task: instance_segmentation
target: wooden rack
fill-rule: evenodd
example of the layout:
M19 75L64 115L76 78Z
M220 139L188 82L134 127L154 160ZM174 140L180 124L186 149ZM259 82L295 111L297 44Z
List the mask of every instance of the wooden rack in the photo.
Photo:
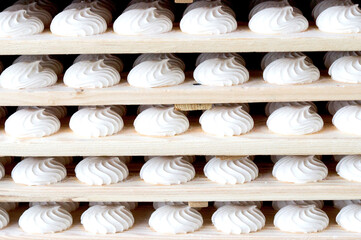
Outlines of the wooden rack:
M117 156L121 155L128 156L159 155L295 155L322 154L326 155L335 154L361 154L361 136L342 133L335 128L331 123L330 117L324 117L325 125L321 131L315 134L300 136L284 136L270 132L265 124L266 117L254 117L255 121L255 128L250 132L241 136L227 137L218 137L204 133L201 128L198 119L191 121L191 126L185 133L172 137L152 137L142 136L135 132L133 125L133 118L125 119L125 126L122 131L115 135L101 138L83 138L76 135L68 128L68 122L63 122L62 127L58 132L51 136L41 138L27 139L18 139L7 136L3 130L0 130L0 151L2 156Z
M361 136L340 133L332 124L329 116L324 118L325 126L319 133L303 136L284 136L271 133L265 125L265 117L255 117L255 127L250 133L236 137L216 137L203 133L197 119L193 121L189 130L185 133L175 137L159 138L141 136L136 133L132 125L133 119L125 119L126 126L120 133L113 136L96 139L85 139L74 135L68 127L68 122L64 122L60 131L52 136L38 139L16 139L6 136L2 127L0 131L0 156L110 156L131 155L135 156L152 155L256 155L361 154ZM314 200L361 199L361 183L345 181L336 174L333 167L325 180L316 183L294 184L280 182L271 176L271 167L261 169L260 176L253 182L237 185L223 185L211 182L201 172L191 181L183 185L165 186L147 184L139 178L139 173L132 172L126 181L108 186L89 186L81 183L71 174L60 183L46 186L27 186L15 184L9 176L0 180L0 201L179 201L294 200ZM116 54L137 53L191 53L214 52L265 52L288 51L352 51L361 50L361 34L334 34L322 32L313 26L303 33L284 35L265 35L251 32L246 23L241 23L235 32L223 35L191 35L182 33L176 24L171 32L152 36L119 36L110 29L104 34L85 37L64 37L52 35L48 29L39 35L11 38L0 38L0 55L57 54L85 54L108 53ZM194 85L194 80L190 77L181 85L166 88L144 89L130 87L124 80L118 85L110 88L77 90L66 87L61 83L49 88L26 90L16 90L0 89L0 106L51 105L172 104L201 104L243 102L361 100L361 85L340 83L333 81L324 72L320 81L312 84L293 86L271 85L263 81L259 73L251 73L251 80L243 85L221 88ZM330 225L326 230L319 233L305 235L281 232L274 227L272 221L274 211L266 209L267 225L262 231L244 235L226 235L216 231L209 220L214 208L201 209L205 221L203 227L194 233L183 235L171 235L157 234L149 228L147 221L152 210L140 207L134 211L136 223L132 229L123 233L114 235L93 235L85 232L79 222L79 217L84 208L74 213L74 224L69 230L54 234L26 234L18 227L17 220L24 208L11 212L11 225L0 231L0 238L17 240L30 239L151 239L260 239L361 239L361 234L343 231L335 222L336 210L326 210L330 218ZM192 0L174 0L178 2L192 2Z
M53 35L47 30L40 34L32 36L13 38L0 38L0 55L33 54L56 54L117 53L175 53L179 52L186 53L213 52L260 52L283 51L346 51L350 50L361 49L361 34L332 34L319 31L315 26L311 26L306 32L287 35L267 35L254 33L249 30L248 26L242 25L234 32L228 34L207 36L203 35L190 35L182 32L176 25L171 32L146 37L142 36L121 36L116 34L110 29L105 33L100 35L81 37L65 37Z
M14 240L35 239L39 240L58 239L82 239L86 240L91 239L122 239L126 240L131 239L148 240L166 240L170 239L185 240L212 239L216 240L223 239L244 239L267 240L292 239L300 239L317 240L322 239L327 240L331 239L354 240L359 240L361 235L357 233L348 232L339 227L335 221L335 217L337 213L334 208L324 208L330 219L330 223L326 230L318 233L306 234L299 234L282 232L273 226L273 217L276 212L269 208L262 209L266 217L266 226L260 231L248 234L236 235L229 235L217 231L211 222L211 216L216 209L209 207L200 211L203 217L204 223L202 227L196 232L187 234L169 235L157 233L150 228L148 224L148 220L153 210L151 206L137 208L133 212L135 222L134 226L129 230L122 233L105 235L97 235L86 232L80 222L80 215L86 208L80 209L73 214L73 224L71 228L63 232L52 234L28 234L23 232L18 226L17 221L24 209L19 209L10 214L11 222L9 226L0 231L0 237L5 239Z
M193 78L187 77L185 82L177 86L157 88L138 88L130 86L124 79L120 84L112 87L99 89L75 89L67 87L61 82L51 87L36 89L14 90L0 88L0 106L29 106L72 105L99 105L122 104L128 105L137 104L171 104L212 103L266 102L297 101L317 101L340 100L361 100L361 85L336 82L324 73L322 77L316 82L310 84L300 85L276 85L270 84L264 81L259 72L251 72L251 77L249 81L243 84L229 87L216 87L197 85Z
M213 201L246 201L291 200L330 200L361 199L361 192L357 190L361 188L361 183L347 181L336 174L334 162L328 163L329 174L327 178L319 182L303 184L294 184L277 181L272 175L272 164L262 162L257 164L260 170L259 177L249 183L232 185L225 185L216 183L207 179L202 172L203 166L196 166L197 174L193 180L184 184L167 186L147 184L139 176L139 172L140 166L132 167L130 176L124 181L119 183L105 186L90 186L80 182L69 169L68 177L59 183L45 186L27 186L14 183L9 175L0 180L0 201L17 201L21 202L34 201L75 201L79 202L96 201L128 201L141 202L164 201L183 201L190 202Z

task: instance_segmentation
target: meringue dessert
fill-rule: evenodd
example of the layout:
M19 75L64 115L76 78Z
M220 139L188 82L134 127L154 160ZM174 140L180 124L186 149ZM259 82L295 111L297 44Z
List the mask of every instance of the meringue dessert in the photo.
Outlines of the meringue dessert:
M317 112L317 107L313 102L307 101L302 101L298 102L270 102L266 104L265 111L266 116L270 116L274 111L280 108L287 106L310 106L310 110L316 112Z
M68 229L72 225L73 221L71 214L67 211L58 205L54 206L47 206L37 205L32 207L31 207L24 212L20 217L18 222L20 227L24 232L29 233L37 233L41 234L61 232Z
M251 206L226 205L217 209L217 210L212 216L212 222L217 230L227 234L245 234L258 231L262 229L265 225L266 218L260 210L255 205Z
M140 178L144 180L145 182L153 184L168 185L180 184L185 183L193 179L195 175L195 170L192 164L185 160L181 157L154 157L146 162L142 167L140 171Z
M246 111L248 114L250 111L250 107L248 103L217 103L212 105L215 107L234 107L241 106L242 108L242 110Z
M267 34L283 34L298 33L307 30L309 25L307 19L303 16L301 11L290 6L287 1L265 1L267 2L262 2L255 6L251 11L249 15L249 23L248 25L251 31L258 33Z
M87 108L83 108L74 113L71 118L69 124L70 129L76 134L83 137L90 138L103 137L113 135L121 131L124 125L123 121L120 115L114 111L109 107L89 107Z
M125 105L98 105L95 107L101 108L105 108L110 107L110 109L118 114L122 117L124 117L126 115L127 109ZM78 110L85 108L90 108L95 106L90 106L82 105L84 106L80 106L79 105Z
M316 24L320 31L332 33L339 33L343 34L360 33L361 31L361 11L357 4L354 4L350 1L342 1L326 0L321 2L322 6L314 6L319 9L314 11L314 17L316 20Z
M0 208L4 209L6 211L11 211L16 209L19 205L19 203L17 202L1 202L0 204Z
M272 175L280 181L300 184L302 183L315 182L320 181L326 178L328 174L328 170L325 164L314 156L286 156L277 161L274 166L272 171Z
M139 114L145 110L149 108L157 107L164 108L172 107L175 105L169 104L151 104L147 105L139 105L137 109L137 114Z
M56 162L57 161L65 166L71 164L73 162L73 158L71 157L55 157Z
M166 206L161 207L154 211L151 216L149 220L149 226L154 230L159 233L172 234L181 234L190 233L195 231L199 229L203 224L203 219L201 214L196 210L188 206L179 205L175 206L166 205Z
M196 160L196 156L190 156L186 155L188 156L171 156L174 157L180 157L184 160L190 162L188 163L192 163ZM159 157L157 156L144 156L144 161L146 162L151 159L155 157Z
M36 138L45 137L53 134L57 132L60 128L60 122L58 118L54 115L48 112L44 108L38 109L25 108L17 111L7 118L5 122L5 131L7 135L17 138Z
M324 64L328 69L333 63L333 62L340 58L348 56L361 56L361 51L328 51L324 56Z
M306 205L315 205L317 208L322 209L324 205L324 201L320 200L299 200L295 201L273 201L272 204L273 209L277 210L277 211L286 206L291 205L305 206Z
M346 106L355 105L361 105L361 101L357 101L358 100L354 101L331 101L327 103L326 107L328 111L331 115L335 115L336 112L340 109Z
M63 180L67 176L67 171L65 167L60 163L53 158L28 157L20 161L13 169L11 173L11 177L15 183L27 185L31 186L40 185L47 185L59 182Z
M87 61L94 62L101 60L103 60L104 64L114 68L116 71L121 72L122 72L124 66L122 60L118 57L114 55L108 54L82 54L78 56L77 56L74 61L73 63L75 64L75 63Z
M45 109L45 113L46 112L55 116L59 119L62 119L67 116L67 108L63 106L19 106L17 109L17 111L24 109L33 109L37 110L41 109Z
M251 206L255 205L256 207L260 209L262 207L263 203L262 201L215 201L214 203L214 207L219 208L226 205L230 205L247 206Z
M352 83L361 83L361 56L343 56L345 57L341 57L334 61L330 67L328 72L332 79L339 82Z
M271 63L276 60L286 58L290 58L294 59L302 57L306 57L305 61L312 63L312 59L311 59L301 52L270 52L266 54L265 54L261 61L261 67L263 71L270 63Z
M152 2L140 2L129 5L123 12L115 21L113 25L114 32L121 35L144 35L159 34L168 32L172 30L173 26L174 15L171 10L160 5L158 1L154 1Z
M74 1L63 10L74 9L82 10L80 9L90 8L91 12L92 12L100 16L106 21L107 25L108 25L112 23L112 15L111 8L113 7L115 10L115 6L110 5L111 1L107 1L105 2L101 0L100 1L96 0L78 0Z
M335 127L342 132L346 133L351 134L361 135L361 105L348 105L350 106L345 106L339 109L334 115L332 119L332 122Z
M208 161L204 168L204 173L207 178L212 181L222 184L236 184L249 182L257 178L259 170L256 164L251 160L246 157L231 157L225 158L215 157Z
M326 213L314 205L298 206L300 205L289 205L280 209L276 214L274 218L274 225L282 231L296 233L310 233L319 232L323 230L327 227L329 223L329 219Z
M182 69L183 72L185 69L185 63L179 57L172 53L160 53L156 54L152 53L145 53L147 54L142 54L137 57L133 64L133 68L134 67L143 62L148 61L154 61L169 60L168 62L173 66L177 66Z
M336 217L336 220L337 224L347 231L361 233L361 205L359 204L351 204L342 208L341 210Z
M237 54L233 53L227 54L221 53L219 54L214 54L200 55L197 59L196 68L193 74L195 81L203 85L212 86L229 86L243 84L249 80L249 73L244 64L244 59Z
M45 9L40 6L37 2L33 2L25 4L20 4L22 3L14 2L16 3L4 9L4 12L14 12L22 10L25 10L28 15L39 19L43 22L44 26L45 27L49 27L50 23L51 23L52 17L51 13L49 12Z
M79 9L68 9L61 12L55 16L51 23L50 28L51 32L56 35L63 36L81 37L95 35L103 33L107 30L107 23L105 19L101 16L92 11L90 7Z
M78 209L79 207L79 202L30 202L29 205L29 207L36 206L36 205L49 206L59 206L69 212L72 212Z
M1 162L0 165L0 179L2 179L5 175L5 169L3 164Z
M346 206L352 204L361 204L361 200L359 199L355 199L357 200L334 200L333 203L334 207L338 209L341 209Z
M247 133L253 129L254 125L253 119L246 111L242 110L242 106L236 106L234 107L213 107L202 114L199 120L203 131L207 133L219 136L238 136Z
M137 87L147 88L162 87L178 85L184 82L185 78L185 75L181 67L182 65L175 62L170 59L164 59L160 60L145 60L137 64L129 73L127 79L128 83L132 86Z
M19 62L15 63L7 68L1 73L0 78L0 84L2 88L11 89L24 89L43 88L51 86L55 84L58 80L56 72L51 68L44 66L40 60L29 62Z
M75 63L70 67L66 71L64 75L63 80L64 84L69 87L76 88L104 88L113 86L119 83L121 79L120 73L112 65L106 64L104 59L90 61L90 60L79 61Z
M286 106L278 109L273 112L268 118L266 123L269 130L275 133L285 135L304 135L318 132L322 129L324 124L322 119L316 112L312 111L311 106Z
M174 107L152 107L140 112L134 121L134 125L135 129L139 134L149 136L164 136L162 137L170 136L174 136L182 133L188 130L189 126L189 122L186 116L181 112L174 109Z
M336 171L338 175L345 179L349 181L352 181L361 182L361 156L359 155L347 155L349 156L344 156L339 162L336 167Z
M158 209L159 208L167 205L174 206L186 206L189 204L186 202L153 202L153 207L154 209Z
M182 32L190 34L211 35L216 35L228 33L232 32L237 29L237 22L235 18L235 14L231 8L224 3L220 1L198 1L194 2L187 7L180 22L180 28Z
M39 61L41 66L46 69L46 68L51 69L58 75L62 74L64 68L61 62L51 56L47 55L22 55L20 56L14 60L13 64L15 64L21 62L29 63Z
M40 33L44 30L44 23L37 17L29 15L26 10L23 9L15 11L4 11L0 12L0 37L19 37L33 35Z
M123 206L116 206L96 205L88 208L81 216L81 223L86 231L97 234L112 234L122 232L127 230L133 226L134 222L134 218L132 214L128 209Z
M287 57L277 59L269 63L265 68L263 72L263 77L265 81L272 84L285 85L300 84L304 84L311 83L318 80L320 77L320 72L317 67L314 66L312 62L308 61L307 56L302 56L300 57L295 57L291 58Z
M117 157L87 157L78 163L75 169L75 173L78 180L89 185L107 185L117 183L122 181L128 177L129 173L127 166Z
M10 219L9 215L6 210L0 207L0 229L3 229L4 228L9 224L10 220Z
M123 206L127 209L131 211L138 207L138 203L136 202L89 202L89 207L97 205L114 206Z

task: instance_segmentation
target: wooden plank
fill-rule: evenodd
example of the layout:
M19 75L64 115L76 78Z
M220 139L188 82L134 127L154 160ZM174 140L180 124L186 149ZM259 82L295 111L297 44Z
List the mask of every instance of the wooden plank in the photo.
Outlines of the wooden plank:
M177 86L160 88L153 88L149 89L132 87L124 80L119 84L113 87L101 89L75 89L67 87L61 83L51 87L39 89L17 90L13 90L0 88L0 104L1 106L66 105L99 105L122 104L128 105L137 104L192 104L197 103L201 104L220 103L255 102L299 101L317 101L340 100L361 100L361 84L351 84L341 83L331 80L329 76L323 75L320 80L312 84L284 86L280 85L272 85L265 82L257 72L251 72L251 78L249 82L241 85L229 87L214 87L198 85L194 85L195 81L189 77L184 83Z
M177 110L182 111L193 111L204 110L208 110L212 108L212 104L175 104L174 108Z
M194 1L192 0L175 0L175 3L191 3Z
M303 184L293 184L277 181L272 175L272 165L262 162L261 164L257 162L260 172L259 177L253 181L245 184L229 185L218 184L207 179L202 172L204 164L200 165L195 164L198 173L194 179L189 182L179 185L165 186L149 184L140 179L139 172L140 166L133 170L134 166L130 165L131 173L129 177L123 182L106 186L90 186L82 183L76 179L69 168L69 176L61 182L55 184L44 186L27 186L14 183L8 174L0 182L0 201L17 201L21 202L34 201L76 201L80 202L95 201L133 201L137 202L170 201L182 201L195 203L213 201L253 201L258 200L262 201L281 200L328 200L361 199L361 183L347 181L338 176L335 171L335 164L328 163L329 174L327 178L320 182Z
M142 136L135 132L133 125L133 119L129 118L125 119L125 126L121 132L112 136L90 139L77 136L69 129L67 121L62 123L62 128L54 135L42 138L24 139L18 139L5 135L4 130L0 130L0 156L115 156L174 155L288 155L296 155L315 154L319 155L342 154L361 154L361 136L343 133L339 131L331 124L331 120L329 116L324 116L325 124L324 129L315 134L300 136L284 136L270 132L265 124L265 117L256 117L254 130L244 135L232 137L219 137L204 133L201 128L197 119L191 120L191 126L185 133L172 137L154 137Z
M360 240L361 233L356 233L348 232L339 227L335 221L335 217L338 211L330 207L324 209L327 213L330 219L330 225L323 231L318 233L306 234L296 234L283 232L274 227L273 222L274 211L268 208L262 209L266 217L266 225L262 230L250 234L234 235L225 234L216 230L211 221L211 217L215 209L213 208L208 208L200 210L204 221L203 226L198 230L193 233L173 235L161 234L155 232L149 227L148 222L150 215L154 211L151 206L143 206L134 210L133 214L135 218L135 225L130 229L122 233L103 235L97 235L86 232L80 223L80 215L85 209L85 207L73 213L74 222L70 229L63 232L52 234L32 234L24 233L18 226L17 221L23 209L18 210L10 213L11 219L10 225L0 231L0 235L1 239L15 240L34 239L41 240L56 239L67 239L71 240L78 239L86 240L93 239L125 239L123 240L133 239L170 240L168 239L187 240L211 239L209 240L232 239L278 240L281 239L300 239L317 240L322 239L327 240L332 239L355 240Z
M228 34L220 35L191 35L181 32L179 27L175 26L171 32L157 35L141 36L121 36L116 34L110 29L105 33L100 35L81 37L65 37L53 35L47 30L40 34L31 36L11 38L0 38L0 54L5 55L28 54L65 54L106 53L138 53L181 52L185 53L204 52L261 52L284 51L338 51L361 50L361 34L336 34L321 32L314 26L311 26L308 31L293 34L281 35L267 35L255 33L249 30L248 26L240 24L236 31Z
M208 207L208 202L188 202L188 205L193 208L204 208Z

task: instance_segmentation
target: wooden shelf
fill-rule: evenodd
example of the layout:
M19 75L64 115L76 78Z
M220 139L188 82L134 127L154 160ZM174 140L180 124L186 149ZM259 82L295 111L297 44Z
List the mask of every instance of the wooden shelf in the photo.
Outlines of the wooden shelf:
M154 210L149 206L143 206L134 210L133 213L135 219L135 223L133 227L127 231L118 234L98 235L86 232L80 222L80 215L86 209L84 208L73 213L74 222L71 228L63 232L52 234L28 234L23 232L18 226L17 221L19 217L24 209L19 209L10 214L11 221L9 225L0 231L0 237L4 239L12 239L16 240L33 239L43 240L54 239L82 239L86 240L93 239L152 239L156 240L181 239L187 240L192 239L196 240L201 239L212 239L216 240L223 239L255 239L259 240L300 239L316 240L323 239L335 239L360 240L361 234L357 233L348 232L339 227L335 221L335 217L337 212L334 208L324 208L330 219L330 225L323 231L318 233L306 234L296 234L283 232L274 227L273 222L273 217L275 213L272 209L266 208L262 209L266 217L266 226L261 230L255 233L238 235L229 235L217 231L211 222L211 217L215 209L212 207L200 210L204 220L203 226L197 231L193 233L186 234L170 235L157 233L150 228L148 224L149 217Z
M54 86L46 88L26 90L13 90L0 88L0 105L7 106L78 105L83 105L138 104L181 104L206 103L258 102L293 101L318 101L341 100L361 100L361 84L350 84L333 81L330 77L324 74L319 81L311 84L282 86L269 84L262 79L260 72L251 72L251 77L250 81L240 85L228 87L213 87L193 84L197 83L190 77L182 84L176 86L160 88L137 88L131 86L124 80L119 84L113 87L100 89L75 89L67 87L62 83L59 83Z
M361 154L361 136L353 135L340 132L331 124L331 120L329 116L324 117L325 125L322 131L315 134L300 136L286 136L275 134L269 131L265 124L265 117L256 117L254 130L244 135L232 137L219 137L207 134L202 131L197 118L192 122L190 128L183 134L172 137L152 137L142 136L135 132L133 125L133 119L129 118L125 119L125 126L121 132L115 135L101 138L96 138L90 139L77 136L68 128L68 122L63 122L62 127L57 133L49 137L29 139L16 139L5 134L4 130L0 130L0 152L2 156L115 156L123 155L128 156L161 155L294 155L317 154L323 155L338 154Z
M136 53L181 52L185 53L206 52L262 52L285 51L338 51L361 50L361 34L335 34L320 32L315 26L311 26L307 32L284 35L267 35L254 33L249 30L248 26L242 25L234 32L222 35L191 35L180 32L179 27L175 26L171 32L152 36L122 36L115 34L110 28L106 33L99 35L83 37L65 37L53 35L47 30L40 34L31 36L12 38L0 38L0 55L33 54L65 54L106 53Z
M267 162L257 163L260 170L259 177L253 181L245 184L230 185L226 185L215 183L209 180L204 176L203 171L204 163L199 165L196 161L195 166L197 173L196 177L188 183L177 185L168 186L154 185L146 183L139 178L140 165L130 164L129 168L131 172L130 176L123 182L105 186L91 186L81 183L74 175L71 169L68 168L69 176L61 182L55 184L44 186L27 186L14 183L10 176L5 176L0 182L0 201L16 201L20 202L35 201L76 201L80 202L97 201L127 201L142 202L165 201L182 201L191 202L214 201L253 201L258 200L262 201L281 200L328 200L361 199L361 183L347 181L336 175L334 162L328 163L329 173L328 177L324 180L316 183L298 184L293 184L277 181L272 175L272 164Z

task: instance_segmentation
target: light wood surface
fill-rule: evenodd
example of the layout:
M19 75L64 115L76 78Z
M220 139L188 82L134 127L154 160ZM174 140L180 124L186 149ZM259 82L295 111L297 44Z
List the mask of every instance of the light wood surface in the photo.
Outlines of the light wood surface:
M194 1L192 0L175 0L175 3L191 3Z
M227 137L219 137L204 133L201 129L197 119L191 120L191 126L185 133L172 137L156 137L142 136L135 132L133 125L133 119L125 118L125 126L122 131L117 134L111 136L100 138L85 138L75 135L68 127L68 122L62 122L62 128L55 134L47 137L28 139L17 139L6 135L4 130L0 130L0 152L2 156L116 156L173 155L294 155L317 154L323 155L338 154L361 154L361 136L343 133L339 131L331 124L328 116L324 116L325 124L324 129L315 134L300 136L287 136L271 133L265 124L266 118L255 116L255 128L250 132L241 136Z
M258 200L262 201L281 200L328 200L361 199L361 183L348 181L338 176L335 170L335 163L332 161L325 163L328 167L329 171L327 178L319 182L302 184L294 184L277 181L272 175L272 169L273 165L269 162L264 161L260 162L256 161L260 171L259 177L249 183L232 185L225 185L216 183L209 180L204 176L203 171L205 163L197 160L194 164L197 173L195 178L189 182L183 184L167 186L149 184L140 179L139 172L141 165L130 164L129 167L131 174L125 181L115 184L104 186L91 186L81 183L74 175L71 168L68 167L68 176L62 181L58 183L46 186L27 186L19 184L15 184L9 175L0 180L0 201L18 201L22 202L33 201L76 201L80 202L95 201L132 201L136 202L171 201L181 201L190 202L196 206L202 206L209 201L253 201Z
M52 234L31 234L25 233L18 227L17 220L24 209L20 209L11 213L11 222L9 226L0 231L0 239L12 239L16 240L31 239L45 240L52 239L82 239L86 240L93 239L123 239L127 240L132 239L148 239L157 240L182 239L187 240L192 239L196 240L203 239L212 239L216 240L229 239L281 240L279 239L285 239L289 240L298 239L318 240L321 239L327 240L331 239L358 240L361 238L361 234L348 232L339 227L335 221L335 217L338 211L330 207L324 209L327 213L330 219L330 225L323 231L318 233L306 234L296 234L283 232L274 227L273 222L274 211L268 207L262 209L266 217L266 225L262 230L250 234L234 235L225 234L216 230L211 221L211 217L215 209L211 207L200 210L204 221L203 226L198 230L193 233L173 235L161 234L154 231L149 227L148 222L150 215L154 211L151 206L141 206L133 211L135 222L134 226L130 229L122 233L103 235L97 235L86 232L80 222L80 216L85 208L79 210L72 214L74 221L70 229L63 232Z
M198 85L193 85L195 82L190 76L184 83L177 86L149 89L132 87L124 80L119 84L113 87L101 89L75 89L67 87L64 84L60 83L48 88L25 90L13 90L0 88L0 106L8 106L77 105L99 105L122 104L132 105L135 104L192 104L197 103L201 104L214 103L253 102L301 101L318 101L341 100L361 100L361 84L351 84L341 83L331 80L329 76L323 75L319 81L311 84L285 86L268 84L261 78L260 73L252 72L250 81L238 86L226 87L214 87Z
M311 26L307 32L283 35L267 35L254 33L249 30L248 26L244 25L239 27L236 31L232 33L220 35L191 35L180 32L179 27L175 26L171 32L167 33L150 36L121 36L116 34L110 29L105 33L100 35L81 37L66 37L53 35L47 30L40 34L31 36L11 38L0 38L0 55L33 54L52 54L119 53L135 53L182 52L186 53L205 52L260 52L283 51L336 51L361 50L361 34L335 34L320 32L315 26Z
M190 207L197 208L204 208L208 207L208 202L188 202L188 204Z

